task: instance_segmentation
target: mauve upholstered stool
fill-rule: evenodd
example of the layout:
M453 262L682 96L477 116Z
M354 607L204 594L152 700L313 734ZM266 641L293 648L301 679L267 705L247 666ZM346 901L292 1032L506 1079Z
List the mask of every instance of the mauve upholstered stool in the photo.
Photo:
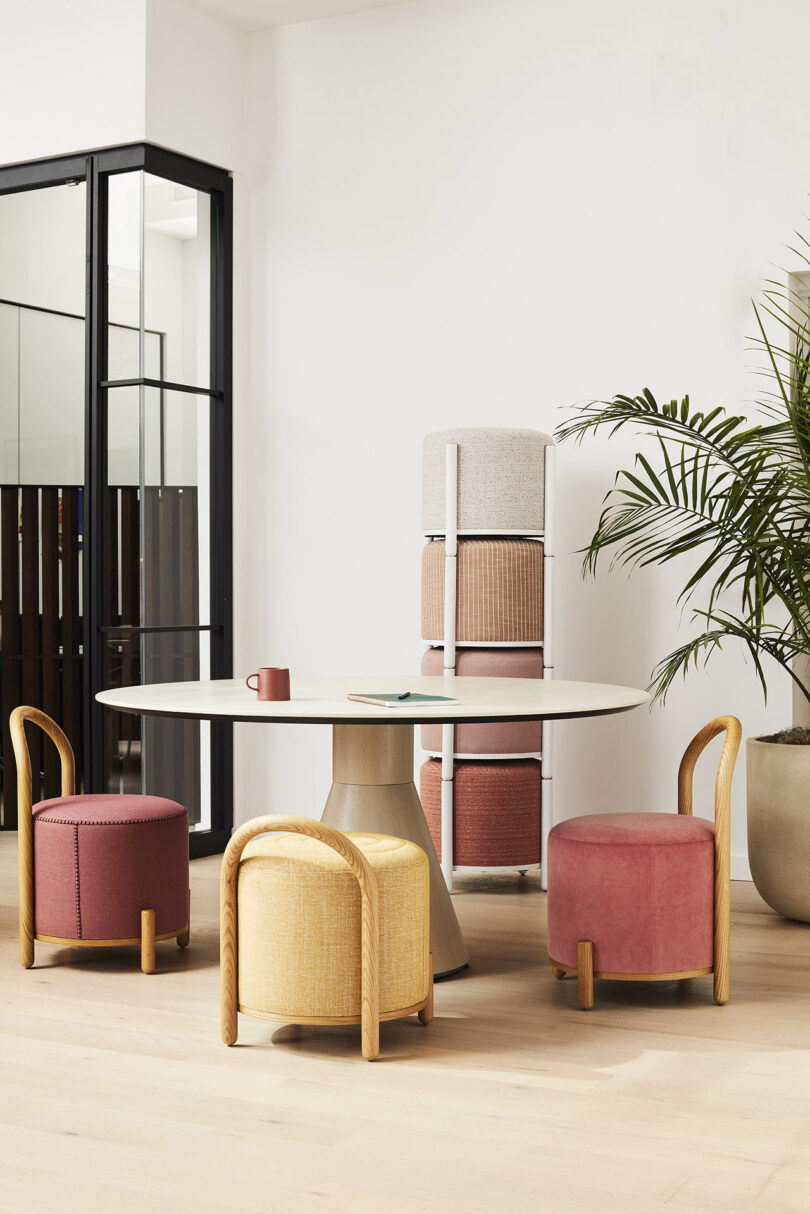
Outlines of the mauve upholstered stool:
M476 539L459 541L457 553L457 588L456 641L528 643L543 641L543 544L537 541L525 539ZM424 547L422 557L422 638L431 641L442 641L444 634L445 542L441 540L430 542Z
M456 724L454 738L454 752L461 755L484 755L535 754L542 750L542 724L538 722L522 722L514 724L496 722L488 723ZM500 648L496 649L456 649L455 674L459 676L517 678L543 678L543 649ZM440 724L422 725L421 743L422 749L439 754L442 748L442 728ZM431 648L423 655L421 673L427 676L443 674L443 648Z
M24 706L11 713L10 725L18 772L20 879L20 957L26 969L34 963L34 940L72 946L140 945L142 971L152 973L155 967L155 941L175 938L182 949L189 943L189 866L187 810L176 802L153 796L104 794L74 796L74 764L72 748L62 730L41 711ZM57 746L62 764L62 796L32 805L31 764L23 727L26 719L41 727Z
M731 780L741 734L740 722L734 717L720 717L710 723L692 740L681 762L678 779L678 813L625 813L582 816L560 823L550 831L548 843L548 950L553 974L559 979L572 972L578 975L580 1005L586 1009L593 1006L593 978L645 981L681 979L714 973L714 996L716 1003L727 1003L729 992L729 829ZM698 756L713 737L726 731L715 784L715 823L692 816L692 775Z
M537 760L459 761L454 763L454 865L465 867L506 867L519 868L540 863L541 765ZM441 858L442 851L441 808L441 759L428 759L421 767L420 797L436 851Z
M424 851L412 842L383 835L340 831L308 818L268 816L251 820L234 833L223 858L221 885L221 928L222 1040L230 1046L237 1040L237 1012L260 1019L315 1025L362 1024L362 1055L372 1061L379 1053L379 1022L417 1014L424 1025L432 1019L432 960L430 950L429 862Z
M461 428L435 432L425 437L423 445L423 529L426 533L443 534L445 526L445 470L447 443L458 444L458 502L457 525L460 530L528 532L542 531L544 524L545 448L554 443L550 436L536 430L497 428Z

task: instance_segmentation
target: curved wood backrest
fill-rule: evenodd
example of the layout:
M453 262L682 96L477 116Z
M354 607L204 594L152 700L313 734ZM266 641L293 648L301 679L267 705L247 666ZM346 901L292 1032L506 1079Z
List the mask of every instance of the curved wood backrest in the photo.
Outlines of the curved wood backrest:
M714 996L717 1003L726 1003L729 997L730 903L730 801L733 772L742 734L741 722L735 716L722 716L708 723L690 742L680 763L678 775L678 813L691 816L693 799L693 774L698 758L709 742L720 733L725 732L725 740L718 766L715 785L714 919Z
M43 730L53 741L58 751L61 765L61 796L73 796L75 791L75 767L73 750L66 736L59 726L42 711L30 706L20 706L10 714L9 727L16 763L18 787L18 870L20 958L22 966L29 969L34 959L34 869L32 803L32 776L30 756L25 734L25 722L30 721Z
M228 844L223 857L220 885L221 1025L223 1042L230 1045L237 1040L238 979L237 883L239 864L244 848L257 835L274 832L297 833L316 839L330 847L348 863L359 883L361 896L361 1027L363 1056L371 1061L379 1054L379 982L378 949L379 936L378 887L374 871L358 848L342 833L318 821L296 816L266 815L252 819L236 830Z

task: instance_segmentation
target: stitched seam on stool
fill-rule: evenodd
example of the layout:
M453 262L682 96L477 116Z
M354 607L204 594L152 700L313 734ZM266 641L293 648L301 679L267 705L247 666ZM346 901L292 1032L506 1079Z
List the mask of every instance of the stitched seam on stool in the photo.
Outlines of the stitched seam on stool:
M702 836L695 836L688 839L644 840L606 839L598 841L579 838L575 836L563 836L563 843L573 842L576 846L625 846L658 848L674 844L680 846L684 846L707 843L712 839L712 835L707 834Z
M78 828L78 824L74 828L74 870L77 928L77 939L82 939L82 933L80 891L79 847Z
M152 825L175 821L188 816L185 810L182 814L174 814L171 818L141 819L127 819L107 821L73 820L67 820L49 817L34 817L35 823L48 824L58 824L76 826L102 826L147 824Z

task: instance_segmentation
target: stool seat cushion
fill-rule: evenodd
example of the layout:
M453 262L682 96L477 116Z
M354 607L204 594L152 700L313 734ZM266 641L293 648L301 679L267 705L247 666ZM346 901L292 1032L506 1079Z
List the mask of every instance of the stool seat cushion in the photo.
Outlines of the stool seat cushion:
M256 837L245 847L239 867L237 891L239 1005L243 1010L286 1017L356 1017L361 1013L361 899L359 882L345 860L321 841L297 834L274 833ZM380 1014L418 1004L427 997L429 938L429 872L426 854L414 843L383 835L353 832L346 835L359 849L375 872L379 896Z
M668 813L620 813L576 817L556 825L549 834L548 949L550 958L562 965L576 967L578 940L593 941L594 969L605 974L675 974L713 966L714 825L702 818Z
M101 794L48 799L33 806L34 847L35 934L66 939L97 940L136 940L141 934L140 912L144 909L155 909L155 934L177 933L188 924L188 816L184 807L171 800L150 796Z

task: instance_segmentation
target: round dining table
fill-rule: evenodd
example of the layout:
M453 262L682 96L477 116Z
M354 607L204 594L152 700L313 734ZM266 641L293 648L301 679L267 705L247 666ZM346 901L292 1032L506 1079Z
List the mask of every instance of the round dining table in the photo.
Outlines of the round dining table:
M444 723L553 720L613 714L635 708L650 699L646 691L626 686L557 680L398 675L293 679L289 700L262 700L239 679L140 685L105 690L95 698L106 707L133 714L240 722L331 724L333 729L332 784L321 819L337 829L385 834L412 840L426 851L430 866L431 941L436 977L446 976L467 966L468 954L414 783L414 725L429 722ZM456 702L401 701L394 708L348 700L349 694L406 692L447 697Z

